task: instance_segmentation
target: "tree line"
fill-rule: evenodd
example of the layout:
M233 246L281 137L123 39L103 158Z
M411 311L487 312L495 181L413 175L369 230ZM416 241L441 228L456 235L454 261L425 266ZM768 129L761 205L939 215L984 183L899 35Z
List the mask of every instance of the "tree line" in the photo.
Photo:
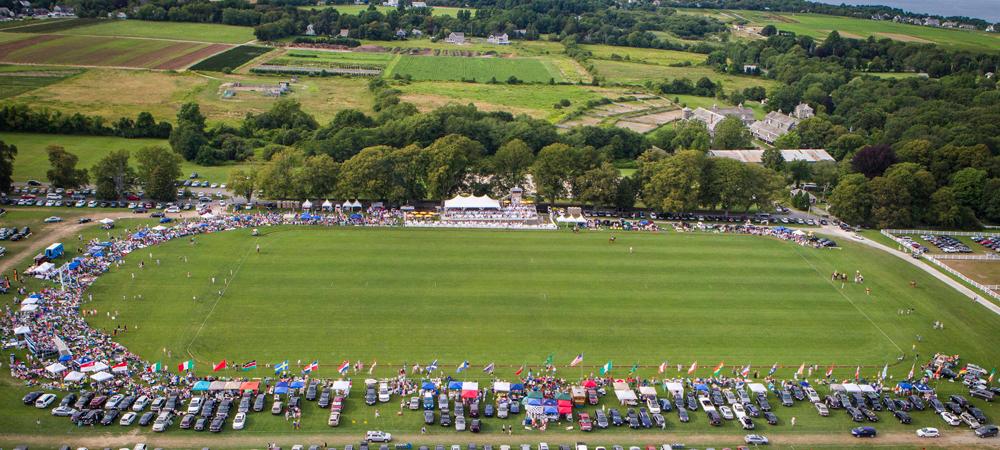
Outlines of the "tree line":
M172 126L169 122L157 122L149 112L140 112L135 119L124 117L110 123L100 116L90 116L79 113L67 114L62 112L45 109L34 109L24 104L9 104L0 106L0 131L79 135L114 136L129 138L166 138L171 134Z

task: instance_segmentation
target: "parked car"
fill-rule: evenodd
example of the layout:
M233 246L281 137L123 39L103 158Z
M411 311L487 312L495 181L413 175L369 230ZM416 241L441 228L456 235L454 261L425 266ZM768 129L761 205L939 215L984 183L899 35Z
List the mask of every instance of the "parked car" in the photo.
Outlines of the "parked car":
M998 427L995 425L989 424L991 425L986 425L978 428L975 431L976 436L982 438L995 437L998 433Z
M119 425L124 426L129 426L133 424L137 418L137 413L130 411L124 414L123 414L119 422Z
M828 406L821 402L815 402L814 405L819 415L825 417L829 416L829 411Z
M937 428L930 427L920 428L920 429L916 430L916 436L921 437L932 438L941 436Z
M245 412L238 412L235 417L233 423L232 428L235 430L244 430L246 423L246 417L247 417Z
M593 424L590 417L588 413L579 413L578 423L581 431L588 432L593 431Z
M754 434L749 434L744 437L745 444L756 445L769 445L769 440L765 436Z
M876 429L872 427L866 427L857 427L852 429L851 432L852 435L859 438L871 438L876 437L877 433Z
M365 436L365 442L391 442L392 438L391 434L381 431L368 431Z

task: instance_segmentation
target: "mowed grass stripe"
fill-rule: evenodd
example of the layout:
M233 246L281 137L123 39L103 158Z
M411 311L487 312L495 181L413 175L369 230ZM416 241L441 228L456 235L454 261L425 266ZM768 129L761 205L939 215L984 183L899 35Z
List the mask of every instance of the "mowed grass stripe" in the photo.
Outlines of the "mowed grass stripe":
M568 358L582 351L593 361L614 359L618 365L674 360L737 360L754 363L876 365L893 362L900 351L878 328L907 348L916 334L924 334L923 348L966 354L975 361L996 358L1000 318L989 315L917 269L886 255L847 242L845 250L815 250L765 238L727 235L643 234L620 235L618 244L608 245L606 233L563 233L324 229L286 228L264 230L261 254L251 253L190 349L200 361L314 359L329 363L345 359L372 359L395 364L439 358L448 363L464 360L517 364L556 352ZM129 348L148 358L160 359L163 346L171 350L176 361L210 310L225 280L254 241L246 230L199 237L195 246L181 240L150 249L163 265L154 265L143 250L130 257L127 268L104 275L93 288L97 309L121 310L121 322L139 325L141 332L120 337ZM865 286L830 284L828 272L861 270L866 276ZM947 330L929 330L934 318L945 318ZM918 311L905 317L895 314L904 303ZM147 259L146 267L130 280L139 258ZM104 317L95 317L94 326L114 326ZM908 288L910 278L921 280L919 289ZM143 301L122 300L140 294ZM874 289L871 297L865 295L864 286Z
M504 82L513 76L522 81L529 82L547 82L551 78L562 81L561 75L553 74L538 59L524 58L497 58L442 56L417 56L403 55L393 69L393 74L410 75L416 80L475 80L479 82L486 82L494 78L499 82Z

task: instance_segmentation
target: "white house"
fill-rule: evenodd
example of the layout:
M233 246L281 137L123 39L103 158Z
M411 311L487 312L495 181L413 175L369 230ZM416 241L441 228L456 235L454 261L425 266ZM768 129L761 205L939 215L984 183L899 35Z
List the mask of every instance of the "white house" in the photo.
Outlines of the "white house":
M510 43L508 34L504 33L500 34L491 34L487 39L487 43L501 45L509 45Z
M445 42L456 44L465 44L465 37L464 33L460 32L451 32L445 40Z

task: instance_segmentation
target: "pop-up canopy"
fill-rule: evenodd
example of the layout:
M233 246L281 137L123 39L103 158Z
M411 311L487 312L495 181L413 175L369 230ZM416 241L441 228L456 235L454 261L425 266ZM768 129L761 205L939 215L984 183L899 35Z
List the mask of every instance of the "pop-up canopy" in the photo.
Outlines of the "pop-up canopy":
M57 374L67 370L67 367L60 363L56 362L46 367L46 371L47 371L52 374Z
M509 392L511 386L509 382L508 382L496 381L498 382L494 382L493 389L497 392Z
M113 379L113 375L103 371L99 372L98 372L91 375L90 378L98 382L102 382L107 381L111 379Z
M242 391L248 391L257 392L259 389L259 381L248 381L250 382L245 382L241 384L240 389Z
M639 394L645 396L649 396L656 397L657 393L654 387L650 386L640 386L639 389Z
M207 391L210 387L211 383L210 381L201 380L203 381L199 381L192 387L192 391L199 392L203 391Z
M351 387L350 382L345 380L338 380L333 383L331 388L335 391L340 391L345 393L349 391Z
M683 383L672 382L668 382L664 383L665 389L672 394L676 395L678 394L683 395L684 391Z
M444 202L444 209L500 209L500 205L498 201L486 196L476 197L478 196L465 196L459 195Z
M71 371L64 377L64 381L71 382L77 382L85 378L86 375L82 372L75 371Z

